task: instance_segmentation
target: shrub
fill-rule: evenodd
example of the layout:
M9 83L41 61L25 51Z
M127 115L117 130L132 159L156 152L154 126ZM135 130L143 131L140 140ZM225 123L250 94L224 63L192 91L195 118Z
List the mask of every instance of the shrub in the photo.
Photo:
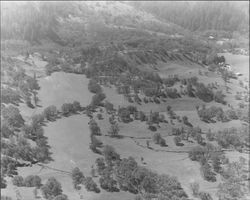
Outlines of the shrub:
M238 118L238 116L235 110L231 109L229 111L228 109L225 113L225 114L229 119L233 120L237 120Z
M144 103L148 103L148 100L145 96L143 99Z
M84 184L87 191L93 191L97 193L100 193L100 190L97 185L93 180L92 177L86 177L84 181Z
M149 125L148 129L154 132L158 130L157 129L155 126L151 125Z
M139 111L139 119L142 121L146 121L146 115L143 113L145 112Z
M100 113L98 113L97 116L98 120L102 120L103 118L102 114Z
M61 195L57 195L53 200L68 200L68 197L66 195L62 194Z
M18 187L22 187L24 184L24 180L22 176L14 176L12 180L13 185L17 186Z
M31 176L27 176L24 181L24 185L27 187L35 187L39 188L42 184L41 183L41 178L39 176L35 175L29 175Z

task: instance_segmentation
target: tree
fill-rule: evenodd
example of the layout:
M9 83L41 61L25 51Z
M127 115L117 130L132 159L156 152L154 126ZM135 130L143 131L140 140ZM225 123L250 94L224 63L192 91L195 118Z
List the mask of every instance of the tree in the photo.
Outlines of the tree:
M8 127L6 123L3 123L1 129L1 136L5 138L8 138L14 135L14 131L13 131Z
M101 135L101 131L100 128L97 123L93 118L89 123L89 127L90 129L91 135Z
M6 180L4 178L2 173L1 176L1 188L6 188L7 187Z
M112 112L114 109L114 105L108 101L106 99L104 106L107 112Z
M194 90L191 83L188 83L187 86L187 93L189 97L195 97L194 92Z
M30 175L26 177L24 181L24 185L27 187L35 187L39 188L42 184L41 183L41 178L39 176L35 175Z
M197 143L203 145L203 138L200 133L197 133L196 136Z
M174 139L175 144L178 146L179 146L181 141L181 137L177 136L175 136Z
M68 197L66 195L62 194L58 195L52 200L68 200Z
M200 187L198 182L192 182L191 184L190 182L190 187L192 191L192 193L195 197L198 196Z
M112 161L115 161L120 159L120 156L115 150L112 146L106 145L105 147L104 145L103 154L105 158L105 161L110 164Z
M113 123L115 124L111 124L110 129L108 132L109 133L111 137L117 137L119 132L119 127L117 123Z
M195 146L197 147L193 147L189 152L189 158L194 161L199 161L203 158L205 153L205 149L204 148L200 146Z
M78 167L75 167L72 171L72 176L74 188L77 189L79 184L82 184L84 181L84 176L83 174Z
M97 158L95 162L97 166L97 170L99 175L102 175L103 174L103 170L106 168L105 163L105 162L104 158Z
M50 105L52 106L50 106L46 108L45 107L44 114L45 118L48 120L54 120L57 116L57 110L56 106Z
M210 128L206 134L206 138L210 141L213 141L215 138L215 133L212 133L211 130Z
M214 170L216 173L220 173L222 169L221 164L221 160L218 154L217 156L216 153L212 158L212 163Z
M160 144L162 146L166 146L164 145L165 141L162 137L160 133L155 133L153 136L153 140L156 144Z
M216 181L216 177L214 171L213 173L210 166L206 161L205 164L204 163L201 167L201 171L203 176L205 180L212 182L215 182Z
M74 101L72 105L73 107L73 111L76 112L81 110L81 106L79 102L78 101Z
M116 191L120 191L119 190L117 187L117 182L112 176L112 172L110 168L108 167L106 168L105 168L102 175L99 180L99 181L101 188L110 192Z
M21 115L19 109L11 105L7 107L4 107L2 110L2 114L3 120L6 124L7 125L10 127L15 127L19 128L23 126L24 124L24 120Z
M63 115L66 116L67 116L73 112L74 112L74 109L72 104L70 103L64 103L61 108L62 112Z
M225 84L226 90L228 90L227 85L228 80L229 82L229 76L230 78L228 70L224 69L225 70L221 70L221 75L223 80Z
M41 123L43 123L45 118L44 115L45 114L36 114L32 116L32 126L39 126L43 124Z
M20 101L20 95L9 87L3 88L2 86L1 89L1 97L2 103L6 103L7 104L11 103L15 105L18 105Z
M213 200L210 194L206 192L203 192L203 191L199 193L199 198L202 200Z
M100 106L101 102L106 98L106 95L103 93L99 93L95 94L92 98L91 102L91 106L95 107Z
M41 190L45 198L48 199L53 198L57 196L62 194L62 189L61 185L54 177L50 177L47 181L46 184L41 187Z
M17 186L18 187L22 187L24 184L24 180L22 176L14 176L12 180L13 185Z
M224 100L225 96L222 92L223 91L217 91L214 95L214 100L219 103L225 104L227 102Z
M88 87L89 91L93 93L97 93L95 94L100 93L102 92L102 88L101 87L96 81L96 80L91 79L89 82Z
M100 190L97 185L93 180L92 177L86 177L84 181L84 184L87 191L93 191L97 193L100 193Z

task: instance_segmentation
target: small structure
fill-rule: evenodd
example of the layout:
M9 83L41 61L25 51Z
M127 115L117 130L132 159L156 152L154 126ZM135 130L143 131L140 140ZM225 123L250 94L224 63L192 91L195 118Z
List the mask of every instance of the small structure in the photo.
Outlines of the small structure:
M208 38L211 40L214 40L215 39L214 36L210 35Z
M232 68L230 64L226 64L222 67L225 69L229 71L232 71Z

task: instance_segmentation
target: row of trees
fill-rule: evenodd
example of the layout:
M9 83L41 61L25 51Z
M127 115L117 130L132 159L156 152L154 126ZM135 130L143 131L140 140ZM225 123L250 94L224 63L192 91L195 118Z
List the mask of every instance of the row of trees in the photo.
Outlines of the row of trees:
M197 112L201 120L208 123L213 122L211 123L215 122L215 119L222 122L227 122L231 120L235 120L239 119L238 115L235 110L231 109L225 111L220 107L212 106L208 108L207 108L204 106L203 105L200 109L198 105L197 108Z
M100 177L99 181L102 188L108 191L116 191L120 190L124 191L128 191L134 194L138 194L138 197L142 198L146 195L159 198L162 196L167 197L171 199L186 199L187 197L179 182L174 178L167 175L159 175L145 168L138 165L136 161L132 157L120 159L120 156L115 152L114 148L109 146L105 146L103 152L104 158L98 158L96 161L97 170Z
M194 161L198 161L200 163L201 167L200 169L205 180L213 182L217 181L216 180L216 173L214 172L220 172L221 168L221 163L223 158L222 156L222 152L219 148L215 146L210 143L207 143L206 146L203 147L199 146L193 147L191 151L189 153L189 158ZM212 162L212 166L211 167L211 162Z
M45 199L62 200L68 200L67 196L63 194L62 193L62 187L60 183L53 177L48 178L47 182L43 185L40 177L36 175L30 175L25 178L25 179L21 176L14 176L12 180L13 184L14 185L18 187L35 187L34 192L35 198L37 198L37 189L41 189L43 195Z
M81 185L82 183L85 187L87 191L92 191L98 193L100 193L100 190L97 185L92 178L93 177L85 177L82 171L77 167L72 170L72 174L71 174L73 182L73 185L76 190L80 190L81 188L80 184Z

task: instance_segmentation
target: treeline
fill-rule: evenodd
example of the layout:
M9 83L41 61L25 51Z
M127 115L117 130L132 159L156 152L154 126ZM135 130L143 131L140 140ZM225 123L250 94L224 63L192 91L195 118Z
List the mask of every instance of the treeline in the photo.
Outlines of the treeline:
M53 200L68 200L68 198L65 194L61 193L63 192L61 184L58 180L53 177L49 177L45 184L42 184L42 181L40 177L36 175L30 175L24 178L21 176L14 176L12 180L13 185L17 186L18 187L35 187L33 191L35 198L42 198L38 196L38 191L40 188L43 197L46 199Z
M17 175L16 167L29 166L35 164L39 162L43 163L47 163L52 160L53 160L51 156L50 147L48 144L47 138L44 134L43 126L45 126L45 122L54 121L62 116L66 117L73 114L76 114L84 109L79 102L75 101L72 103L65 103L61 106L61 110L57 110L56 106L51 105L44 109L43 113L32 115L30 124L26 124L20 113L19 109L11 105L9 106L4 106L2 110L2 118L1 122L2 124L1 135L3 139L1 143L2 151L1 163L2 163L1 177ZM28 140L32 140L36 145L32 146Z
M202 30L208 30L215 29L213 30L237 31L248 31L248 6L247 2L239 4L235 2L210 2L159 2L155 3L151 2L139 2L133 3L135 7L142 9L151 13L159 17L193 31Z

